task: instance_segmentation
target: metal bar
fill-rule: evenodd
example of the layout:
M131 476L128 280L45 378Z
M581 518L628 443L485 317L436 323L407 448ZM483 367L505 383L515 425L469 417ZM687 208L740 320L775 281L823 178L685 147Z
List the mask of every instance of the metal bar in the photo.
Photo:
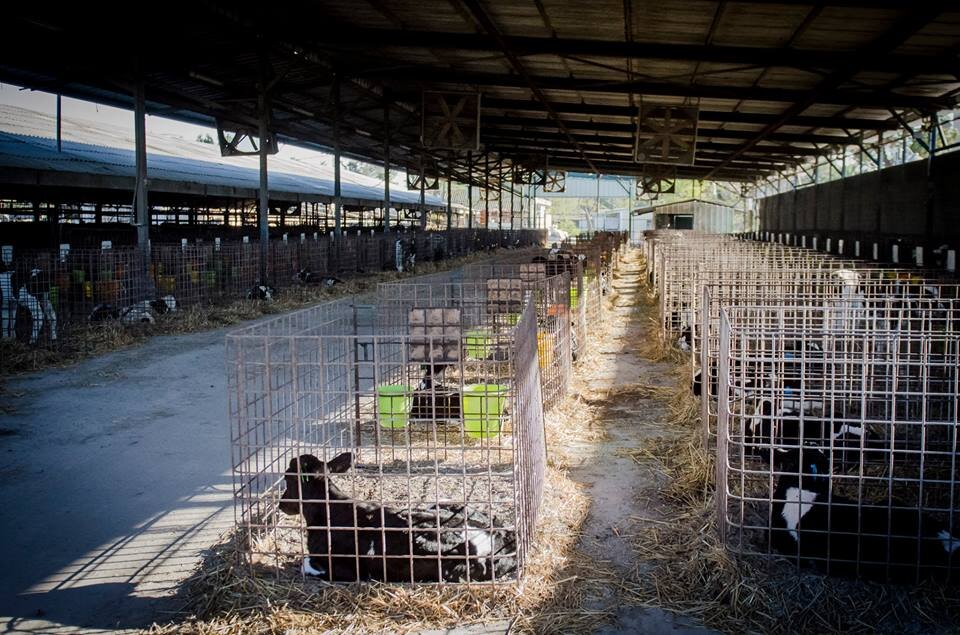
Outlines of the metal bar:
M390 103L388 90L385 88L383 97L384 139L384 144L383 148L384 156L384 203L383 218L384 232L389 234L390 228L390 211L391 205L390 182L391 141L390 118Z
M447 190L446 213L446 228L448 232L452 227L452 179L448 177L447 180Z
M791 120L797 125L818 128L826 128L876 130L894 130L898 128L896 121L836 116L813 116L801 115ZM633 119L636 115L636 109L628 106L621 106L553 101L553 107L560 113L565 114ZM700 110L699 115L700 122L727 123L768 124L776 121L777 115L760 113ZM531 100L507 99L485 97L482 104L484 111L497 110L519 111L541 114L545 116L545 112L538 102ZM484 114L485 122L489 116ZM575 120L568 123L576 124Z
M62 152L62 96L58 93L56 97L56 131L57 153Z
M338 72L335 76L332 88L332 98L334 106L334 220L334 233L339 238L342 234L342 206L341 183L341 117L342 119L340 92L340 76Z
M472 158L472 152L468 151L467 155L468 171L468 222L467 226L469 230L473 228L473 168L474 166Z
M136 220L138 247L143 255L145 266L149 261L149 216L147 178L147 162L145 120L145 92L143 80L138 80L136 85L134 123L135 131L136 187L135 197L136 205ZM58 152L60 141L59 137L60 117L60 99L58 95Z
M776 121L766 126L751 140L730 155L730 160L737 158L747 150L755 146L792 119L814 104L822 102L824 97L835 91L840 86L860 71L867 60L879 54L885 54L896 48L917 31L939 16L944 7L938 6L915 11L910 15L895 22L894 26L868 45L860 49L855 60L832 72L815 87L807 92L786 109ZM725 167L726 163L721 163L704 177L709 178Z
M705 44L686 44L547 37L503 36L499 38L480 33L462 33L397 29L345 29L341 27L323 34L324 42L344 48L357 48L368 50L370 43L392 48L420 47L426 41L431 49L443 50L496 51L505 45L518 57L533 55L581 56L595 58L670 60L746 65L778 66L815 70L838 68L857 61L856 53L774 47L748 47ZM864 62L863 69L890 72L941 74L955 75L960 69L954 61L931 55L886 54L876 56Z
M258 99L259 120L258 125L259 149L259 186L258 197L259 201L258 216L260 255L260 284L267 284L267 265L269 253L269 202L268 179L268 157L267 146L269 106L266 90L261 90Z

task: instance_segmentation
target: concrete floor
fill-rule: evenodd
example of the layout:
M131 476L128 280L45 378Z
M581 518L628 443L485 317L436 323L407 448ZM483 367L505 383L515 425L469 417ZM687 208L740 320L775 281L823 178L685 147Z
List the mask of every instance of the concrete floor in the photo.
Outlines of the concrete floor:
M225 385L224 330L153 339L143 346L93 359L68 368L39 373L9 380L4 400L13 413L0 415L0 568L1 632L111 631L145 626L164 619L179 606L172 590L190 573L201 555L232 522L230 455Z

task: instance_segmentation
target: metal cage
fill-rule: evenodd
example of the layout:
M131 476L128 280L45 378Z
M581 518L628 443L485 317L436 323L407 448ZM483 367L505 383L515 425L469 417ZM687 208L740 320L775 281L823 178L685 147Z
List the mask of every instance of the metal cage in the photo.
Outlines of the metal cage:
M795 567L811 567L830 574L912 583L927 579L956 580L958 564L953 557L960 544L960 467L957 460L958 401L960 374L960 310L937 300L913 299L885 305L829 306L733 306L721 310L717 463L719 526L724 543L735 555L783 559Z
M525 292L514 320L459 302L442 306L379 304L349 297L230 333L227 339L228 373L237 523L245 538L247 562L282 576L314 576L333 581L377 580L402 583L498 583L517 579L523 574L536 524L545 470L545 447L537 343L537 311L532 292Z
M461 307L466 315L475 315L480 323L482 315L515 322L528 294L534 303L537 323L536 343L545 408L549 409L563 398L566 392L572 370L570 287L569 274L545 277L531 265L473 265L451 273L446 281L441 277L431 277L424 283L419 278L414 282L386 283L378 284L378 298L381 303L407 307L428 306Z

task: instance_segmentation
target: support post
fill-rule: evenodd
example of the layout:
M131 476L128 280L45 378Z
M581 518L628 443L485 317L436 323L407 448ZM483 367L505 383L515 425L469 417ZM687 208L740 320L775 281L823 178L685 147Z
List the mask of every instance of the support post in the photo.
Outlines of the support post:
M447 190L446 213L446 228L448 232L452 227L452 180L448 175L447 184Z
M142 80L138 80L136 84L135 105L135 151L136 173L135 211L137 232L138 246L144 257L145 268L149 262L149 212L147 195L147 163L145 121L145 95L144 84ZM58 116L58 137L59 135L59 114Z
M268 124L269 108L265 84L261 89L258 101L259 118L258 125L259 149L259 166L258 219L260 246L260 284L267 284L267 263L269 255L269 202L268 179L268 156L266 140L268 136Z
M341 183L341 141L340 136L341 111L340 94L340 75L335 75L332 89L334 105L334 218L334 233L339 238L342 233L342 206Z
M467 155L468 171L468 221L467 225L468 229L473 229L473 169L472 152L468 151Z
M426 230L427 226L427 217L428 213L425 204L425 184L426 180L425 167L425 163L422 156L421 158L420 175L420 194L419 199L421 215L420 216L420 225L421 229Z
M62 152L62 96L58 93L56 97L56 130L57 152Z
M390 228L390 213L391 205L390 182L390 132L390 110L389 91L385 90L383 95L384 101L384 109L383 113L384 123L384 197L383 220L384 232L389 234Z
M489 155L485 155L485 171L484 202L485 200L484 207L485 212L484 219L484 228L489 230L489 225L490 207L489 203L490 181L490 176Z

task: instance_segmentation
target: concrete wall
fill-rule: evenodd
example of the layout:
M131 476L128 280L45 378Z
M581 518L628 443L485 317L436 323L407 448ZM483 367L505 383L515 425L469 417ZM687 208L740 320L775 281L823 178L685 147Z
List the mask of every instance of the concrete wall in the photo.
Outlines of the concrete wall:
M929 183L929 192L933 196L932 231L927 234L927 202L928 192L927 161L921 161L791 191L759 200L760 230L885 242L899 238L919 245L960 244L960 153L954 152L935 158Z

